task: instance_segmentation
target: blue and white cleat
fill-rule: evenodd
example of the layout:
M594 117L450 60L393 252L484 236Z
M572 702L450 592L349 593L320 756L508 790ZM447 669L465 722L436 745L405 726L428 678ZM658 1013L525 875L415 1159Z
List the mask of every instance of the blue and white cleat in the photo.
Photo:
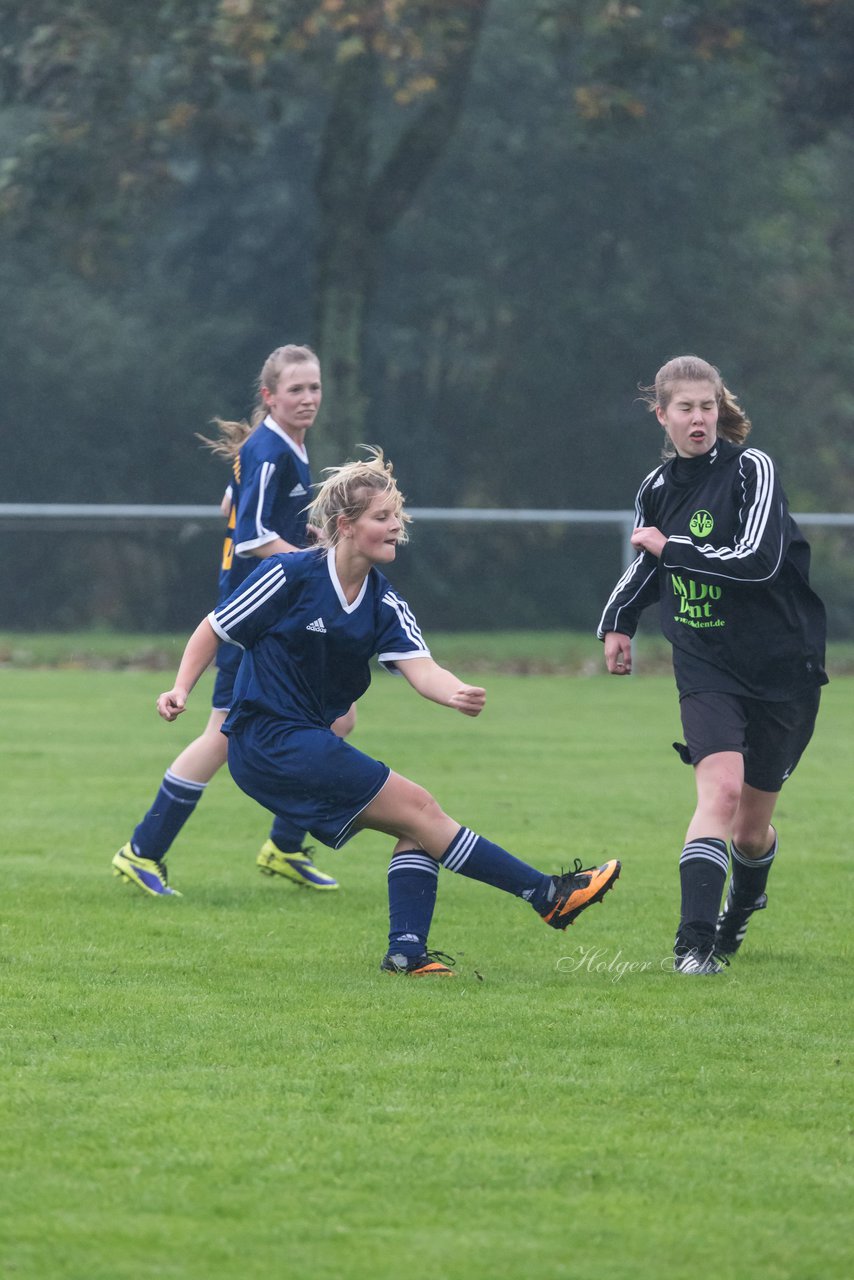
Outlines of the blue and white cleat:
M182 896L178 891L168 885L167 871L164 863L151 859L142 858L134 853L129 841L112 858L113 874L136 886L144 892L154 896Z

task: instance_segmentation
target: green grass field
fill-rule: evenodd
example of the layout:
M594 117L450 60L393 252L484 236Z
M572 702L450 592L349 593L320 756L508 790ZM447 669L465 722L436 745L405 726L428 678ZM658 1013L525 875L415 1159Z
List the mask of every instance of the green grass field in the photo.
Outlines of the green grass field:
M90 670L72 661L66 669L2 669L3 840L0 1274L13 1280L270 1280L529 1280L647 1280L832 1280L851 1275L850 889L854 679L841 675L827 688L815 740L778 804L782 851L770 886L770 909L755 920L742 953L719 979L684 979L667 972L678 900L677 858L693 801L692 777L669 746L679 733L675 692L667 675L618 680L490 673L488 710L475 722L421 702L403 682L378 675L362 706L354 742L432 789L449 812L546 870L618 855L625 864L618 888L563 935L545 928L525 904L465 879L443 873L431 943L457 956L458 978L442 982L396 980L377 971L385 947L388 840L368 833L317 860L341 879L341 893L315 896L259 876L253 861L268 821L224 774L216 778L169 860L182 900L153 901L110 877L110 858L150 801L165 766L207 717L209 684L200 685L190 712L174 727L157 719L153 699L170 681L155 670Z

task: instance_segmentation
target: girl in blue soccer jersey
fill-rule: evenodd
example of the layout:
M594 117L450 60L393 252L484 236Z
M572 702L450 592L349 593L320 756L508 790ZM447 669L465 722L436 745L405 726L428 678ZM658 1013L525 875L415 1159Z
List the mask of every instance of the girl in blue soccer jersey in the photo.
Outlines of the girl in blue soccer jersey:
M623 676L632 670L631 640L645 606L658 602L662 629L671 644L686 744L674 744L684 760L694 766L697 800L680 858L681 914L674 947L676 972L694 975L715 975L742 944L752 913L767 906L766 883L777 849L777 833L771 821L779 793L811 738L824 682L825 615L823 605L809 585L810 549L792 518L772 460L763 451L743 445L751 425L714 366L695 356L682 356L663 365L646 397L666 435L665 461L644 479L637 497L633 545L641 552L617 584L599 624L608 672ZM731 853L732 875L724 906L720 909Z
M618 860L584 870L577 859L574 872L556 876L543 874L449 817L427 791L342 740L330 727L369 687L371 657L388 671L400 673L421 696L474 718L484 709L485 690L464 683L432 659L409 605L391 586L380 570L395 559L398 545L406 540L403 498L380 450L370 450L370 458L331 469L309 509L309 521L318 531L318 548L291 555L274 555L200 623L187 644L173 688L158 698L158 713L170 722L184 711L188 695L223 640L244 650L230 712L224 723L230 771L240 787L282 820L305 830L330 847L339 848L361 829L377 830L396 838L388 874L390 924L388 949L380 967L387 972L412 976L449 975L448 958L427 949L440 865L525 899L550 926L564 930L585 907L601 900L621 872Z
M216 420L221 439L205 442L232 463L232 479L222 505L228 521L221 563L218 599L226 599L256 567L259 559L304 548L310 541L306 513L311 481L305 438L317 415L322 396L320 367L315 353L308 347L290 344L278 348L266 359L258 380L258 398L250 423ZM226 760L227 742L220 730L231 706L241 651L231 644L221 644L216 655L217 672L210 716L204 732L183 750L167 770L151 807L113 861L114 872L151 895L174 895L176 891L168 884L164 857L194 810L208 783ZM284 877L304 887L325 891L337 889L337 880L317 868L303 845L305 831L277 818L256 860L262 873ZM335 732L344 735L352 728L356 713L349 709L335 725Z

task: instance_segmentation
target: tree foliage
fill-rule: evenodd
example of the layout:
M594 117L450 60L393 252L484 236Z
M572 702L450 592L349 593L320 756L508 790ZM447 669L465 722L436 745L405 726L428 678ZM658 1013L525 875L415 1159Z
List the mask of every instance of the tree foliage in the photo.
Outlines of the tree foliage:
M424 4L423 0L320 0L162 0L157 5L117 7L101 0L39 1L11 19L6 61L7 98L33 127L6 165L0 212L21 235L56 235L68 263L90 278L120 266L153 201L182 185L192 187L246 151L273 164L297 129L314 135L317 155L313 178L315 224L314 339L326 364L332 405L332 452L337 455L364 421L365 397L361 377L364 326L383 238L405 212L453 132L488 0ZM326 99L325 119L314 100ZM403 118L389 120L390 106Z
M43 464L34 471L25 448L10 451L8 479L17 500L213 500L224 477L194 445L212 414L248 412L254 373L281 340L313 341L324 363L325 402L312 451L316 465L339 460L363 440L379 442L393 458L414 503L625 507L657 455L657 430L635 396L667 357L692 348L719 365L752 414L756 442L778 457L795 506L845 509L854 490L854 323L849 302L854 256L851 117L852 8L841 0L534 0L158 0L140 7L107 0L24 0L0 13L0 283L16 317L0 334L0 413L13 431L54 395L42 426ZM432 599L473 554L454 538L437 546ZM530 570L530 545L502 549L502 568L528 578L527 610L543 589ZM592 581L578 609L588 616L600 586Z

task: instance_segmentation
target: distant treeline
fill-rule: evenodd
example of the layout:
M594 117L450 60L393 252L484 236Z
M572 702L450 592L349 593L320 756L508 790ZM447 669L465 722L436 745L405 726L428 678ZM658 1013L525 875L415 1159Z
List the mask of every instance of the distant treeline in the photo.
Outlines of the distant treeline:
M197 441L215 415L248 415L263 357L283 341L310 341L321 354L325 399L310 445L316 473L368 441L384 447L412 504L626 508L658 456L660 431L637 397L667 357L693 349L719 366L755 424L751 440L775 456L795 510L850 510L854 504L854 78L854 7L845 0L706 0L592 4L578 0L496 0L323 3L319 0L154 0L148 5L105 5L97 0L35 0L0 12L0 413L5 501L217 502L228 473ZM173 546L159 533L91 539L7 536L0 588L20 605L22 626L97 623L169 628L210 597L218 538ZM612 575L614 548L580 534L576 549L541 529L518 535L424 528L400 565L438 626L547 624L587 626ZM854 635L854 560L846 537L814 539L818 574L838 634Z

